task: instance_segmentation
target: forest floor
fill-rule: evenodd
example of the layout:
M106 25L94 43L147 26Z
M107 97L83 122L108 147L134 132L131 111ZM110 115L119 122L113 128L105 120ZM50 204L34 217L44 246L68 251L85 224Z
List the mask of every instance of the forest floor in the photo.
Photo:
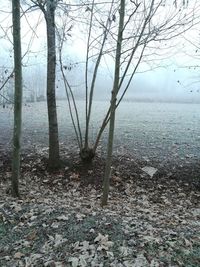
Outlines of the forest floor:
M51 174L47 171L47 149L44 148L33 152L26 152L22 157L22 164L20 184L21 198L16 200L10 196L11 161L7 151L1 151L0 156L0 266L33 266L38 267L43 266L58 267L62 266L83 267L111 266L116 267L153 267L176 266L195 267L200 266L200 168L199 162L192 164L179 164L160 166L156 171L154 175L141 168L156 166L151 162L138 160L129 155L117 156L113 158L111 185L108 206L101 208L101 191L105 160L101 157L96 157L92 165L85 167L79 159L78 154L63 148L62 155L66 164L58 172Z

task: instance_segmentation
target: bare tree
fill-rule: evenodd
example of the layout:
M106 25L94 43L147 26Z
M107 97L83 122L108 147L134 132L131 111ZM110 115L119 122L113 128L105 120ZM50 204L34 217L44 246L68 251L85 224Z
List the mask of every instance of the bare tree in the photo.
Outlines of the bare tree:
M11 79L15 76L13 76L14 70L10 75L8 68L7 68L4 66L2 66L0 78L0 84L1 82L0 89L0 96L1 102L3 106L3 108L5 108L5 104L13 104L14 97L14 93L13 84L12 85L13 79Z
M120 69L122 52L123 32L124 27L125 7L125 0L121 0L119 12L120 15L119 22L118 32L117 43L115 61L115 68L114 79L113 88L111 94L110 116L109 131L107 150L106 166L105 171L105 175L103 185L103 191L102 206L106 205L107 203L109 189L109 185L111 166L113 147L114 132L115 124L115 114L117 98L118 88L119 90L120 74Z
M97 21L100 25L102 27L103 33L96 37L98 42L100 42L100 47L95 60L95 65L90 85L89 87L88 76L88 72L89 74L88 68L90 56L91 44L94 43L94 39L91 38L92 34L93 24L95 24L94 18L95 16L94 7L95 1L93 0L92 5L90 10L90 19L88 35L87 44L86 58L85 75L85 95L86 103L85 107L86 117L85 136L84 145L81 150L80 153L82 159L85 160L89 161L94 157L95 153L94 149L90 146L89 141L89 137L90 123L94 92L95 88L97 75L102 57L105 52L105 47L109 32L111 30L112 20L112 16L114 16L114 14L113 5L114 1L112 1L108 4L110 5L105 22L101 20L97 19Z
M198 20L198 13L194 13L200 8L198 2L194 0L192 4L186 8L177 8L173 2L168 0L145 0L143 1L129 1L125 2L125 20L124 24L122 46L120 68L120 77L115 108L118 107L128 89L139 66L146 64L151 64L164 50L167 58L170 54L170 46L173 46L173 40L188 30L196 24ZM86 118L85 135L80 128L80 123L75 98L71 89L70 84L66 77L67 69L62 72L66 90L68 91L68 99L71 100L71 114L80 150L81 159L89 161L94 157L97 148L102 135L110 119L111 113L111 106L109 107L103 120L100 126L94 143L89 142L90 120L92 108L93 96L96 84L96 78L101 61L103 57L112 57L116 62L116 50L115 46L117 42L117 29L118 13L120 1L115 1L107 2L107 6L102 9L99 7L100 1L88 1L85 12L90 20L84 23L88 26L85 71L85 115ZM89 82L88 73L88 67L91 60L94 66L91 80ZM183 6L182 0L175 4ZM103 10L107 17L106 19L102 16ZM63 32L61 39L67 35ZM62 66L63 64L61 55L60 60ZM67 31L68 27L62 27ZM100 18L97 14L100 13Z
M108 52L106 45L112 28L115 21L115 14L117 10L114 5L115 0L104 2L104 6L100 5L103 3L93 0L89 3L80 5L79 8L82 12L82 14L86 13L86 18L81 20L82 24L87 26L87 34L84 76L85 94L85 129L81 128L78 111L74 95L66 74L67 68L64 68L63 57L63 47L66 40L67 32L71 29L71 25L67 25L65 21L62 27L62 31L58 31L59 49L59 59L65 87L72 121L76 136L80 151L80 157L85 162L91 162L91 161L95 155L100 137L100 135L97 142L94 147L90 141L90 134L91 128L90 124L95 90L97 77L103 56ZM76 24L77 18L74 19Z
M49 130L49 167L53 170L57 169L60 164L59 148L58 129L57 117L56 104L55 87L56 65L56 56L55 33L55 16L56 0L48 0L47 2L46 11L43 10L45 17L47 28L47 49L48 53L47 60L47 102L48 108Z
M186 13L180 15L180 11L176 11L168 16L168 13L161 23L157 23L159 11L164 8L163 12L165 12L165 8L170 7L171 9L171 4L167 5L168 4L163 5L162 1L150 0L143 3L137 3L137 1L132 1L132 8L128 9L128 5L125 6L125 0L120 0L120 13L117 44L116 46L115 67L114 83L112 92L109 121L109 132L107 150L107 156L103 188L102 206L107 204L109 188L109 183L111 172L112 148L113 148L114 134L115 111L129 87L135 73L142 61L142 59L146 59L148 54L144 55L146 51L151 50L152 43L158 42L165 42L178 36L192 27L195 23L199 23L199 18L194 19L194 9L188 11L188 18ZM131 20L135 25L137 30L135 31L130 35L131 31L129 27ZM120 89L124 90L120 96L119 94ZM138 16L138 14L142 14L142 17ZM120 99L117 100L118 94ZM128 73L128 79L126 78Z
M58 132L57 112L56 103L55 83L56 77L56 42L55 33L56 29L55 22L55 11L57 7L59 0L30 0L30 1L26 0L23 2L29 5L29 7L25 12L39 8L43 13L46 22L47 38L47 103L48 111L49 133L49 160L48 165L50 170L57 170L60 166L59 139Z
M12 3L13 26L13 34L14 56L14 63L15 85L14 108L14 119L13 142L13 148L12 171L12 195L15 197L19 197L18 180L19 180L20 172L20 155L21 145L20 147L21 141L21 131L22 109L22 74L21 51L21 45L20 22L20 0L13 0Z
M14 91L12 83L13 83L13 78L14 70L13 66L10 66L10 62L8 59L6 66L1 66L3 75L1 75L0 84L0 95L4 100L7 103L13 104L14 95L13 93ZM12 38L13 34L12 29L13 25L12 24L12 12L9 11L11 10L1 10L1 13L5 13L6 15L6 20L7 21L3 20L5 22L0 25L0 30L1 34L0 39L2 39L7 42L7 47L6 51L8 52L9 50L9 58L12 58L12 51L13 43ZM26 17L27 13L23 11L23 7L21 4L21 13L20 15L21 21L23 17L27 24L31 29L31 35L29 41L28 39L28 43L26 39L26 46L24 46L25 50L22 56L22 61L26 56L26 55L30 53L31 47L34 39L36 35L35 31L38 26L38 22L33 29L29 23ZM27 63L23 62L23 66L27 65L25 64ZM3 52L4 56L6 55ZM21 38L23 39L23 35Z

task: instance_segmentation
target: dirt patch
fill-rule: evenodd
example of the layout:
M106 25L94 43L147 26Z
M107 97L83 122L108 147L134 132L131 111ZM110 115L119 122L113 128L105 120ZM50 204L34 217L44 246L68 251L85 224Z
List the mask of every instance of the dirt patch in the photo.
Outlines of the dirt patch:
M116 156L113 156L112 166L111 185L123 193L127 182L131 182L144 188L151 188L156 186L156 184L162 184L164 189L168 187L168 186L181 187L186 191L195 190L200 190L200 161L186 162L171 162L163 164L159 162L151 161L139 160L130 155L120 155ZM104 174L105 162L105 157L97 154L91 164L89 164L82 162L76 150L72 148L68 149L62 146L61 150L63 166L60 170L52 175L50 175L47 169L47 160L48 156L46 147L33 152L29 150L22 154L21 170L22 178L23 180L28 173L43 182L47 179L49 186L55 185L55 180L58 179L64 186L67 181L76 181L80 182L82 189L91 185L96 189L101 189ZM11 169L11 152L7 151L2 151L0 154L0 179L5 180L10 175ZM146 166L153 166L156 170L155 174L152 177L142 169Z

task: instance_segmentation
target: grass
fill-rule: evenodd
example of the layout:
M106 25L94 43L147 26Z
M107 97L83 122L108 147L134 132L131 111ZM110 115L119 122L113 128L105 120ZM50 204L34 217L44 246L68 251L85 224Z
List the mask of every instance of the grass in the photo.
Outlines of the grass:
M0 222L0 239L1 239L6 235L7 229L7 228L3 222Z

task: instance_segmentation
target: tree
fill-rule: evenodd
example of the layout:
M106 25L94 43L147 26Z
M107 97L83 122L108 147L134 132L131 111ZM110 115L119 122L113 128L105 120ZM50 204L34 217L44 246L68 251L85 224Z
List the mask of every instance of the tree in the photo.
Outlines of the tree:
M108 141L107 150L107 154L105 171L105 175L103 183L103 191L102 206L106 205L107 203L109 189L109 185L111 166L113 147L114 132L115 124L115 116L117 97L120 79L120 74L121 56L123 37L124 22L125 12L125 0L121 0L120 4L119 15L120 13L118 32L117 43L115 61L115 68L114 79L113 88L111 94L110 116L109 129Z
M14 56L14 66L15 84L14 107L14 119L13 142L13 148L12 171L12 195L15 197L19 197L18 180L19 180L20 172L20 162L21 140L21 132L22 110L22 74L21 51L21 45L20 22L20 0L12 0L12 7L13 29L13 34Z
M4 108L6 103L11 104L13 104L14 94L14 90L12 81L14 70L11 75L7 72L9 72L7 68L4 66L2 66L2 69L0 77L0 84L1 82L0 89L0 98L2 102L1 101L0 104L2 103Z
M56 76L56 47L55 28L56 30L55 21L55 12L58 2L57 0L45 0L47 1L39 0L30 0L31 4L26 1L25 2L30 5L28 9L40 9L43 13L46 22L47 38L47 105L48 111L49 133L49 160L48 165L50 170L57 170L60 166L59 140L58 131L57 113L56 104L55 82Z
M103 193L102 204L103 206L107 204L109 188L109 183L111 172L111 165L114 135L115 115L115 111L129 87L132 80L138 68L141 64L143 60L147 61L149 53L151 58L150 52L157 48L156 43L157 42L166 44L167 41L172 40L176 37L182 34L192 27L194 24L199 23L199 20L195 20L194 15L194 9L190 10L188 12L181 13L181 9L177 11L176 7L171 7L171 4L166 5L166 1L149 0L138 3L132 0L130 5L125 5L125 0L120 0L120 14L118 30L118 37L116 46L115 67L115 71L113 88L111 98L109 121L109 132L107 150L107 156L104 180L103 185ZM166 12L163 20L159 21L159 12L161 11ZM136 31L129 28L131 20L136 27ZM168 14L168 8L175 9L174 13ZM124 90L117 101L120 89ZM199 4L196 8L200 8ZM145 55L146 50L148 53Z
M89 163L91 162L95 155L98 144L102 133L106 125L102 126L94 145L90 140L90 123L96 83L97 77L102 59L105 54L111 50L107 50L106 43L108 43L109 34L115 20L115 15L116 11L114 7L114 1L108 1L103 3L103 7L101 2L92 0L86 4L82 3L79 7L79 14L81 9L83 19L82 24L87 26L86 49L85 62L84 75L85 97L85 127L84 129L80 127L80 122L75 96L68 80L66 72L68 69L63 61L62 57L64 43L72 28L72 25L67 25L67 21L63 21L63 24L58 33L59 46L59 58L61 71L67 96L70 113L78 144L80 151L80 156L83 161ZM86 14L86 18L84 18L84 14ZM76 23L76 16L74 20Z
M57 169L60 164L59 148L58 129L57 117L56 104L55 87L56 65L56 56L55 33L55 16L56 0L48 0L47 2L46 11L43 10L45 16L47 32L47 49L48 53L47 60L47 104L48 108L49 130L49 167L53 170Z
M194 10L199 8L197 1L190 7L186 9L177 7L183 7L184 3L180 0L175 3L168 0L145 0L143 1L129 1L125 2L125 13L124 36L121 54L122 56L120 67L121 72L119 86L117 94L118 98L115 108L118 107L126 92L138 68L142 64L150 65L155 59L155 57L159 58L159 53L161 57L164 50L165 57L170 57L170 45L173 46L172 40L195 25L196 21ZM92 0L87 2L87 8L81 14L87 14L87 19L85 23L88 27L87 35L85 38L87 42L85 69L85 127L84 132L80 125L79 115L73 91L67 78L67 68L63 68L62 55L59 62L62 66L63 79L68 97L68 102L70 107L70 111L80 151L81 158L87 161L91 161L95 154L101 137L111 118L111 111L112 101L100 126L94 143L89 142L90 121L92 110L93 97L96 84L96 79L102 59L111 57L116 61L115 47L116 43L118 14L118 7L121 1L114 1L106 2L107 6L101 7L101 2ZM64 31L60 38L62 45L58 47L63 47L63 41L69 27L63 27ZM92 73L90 81L88 77L92 71ZM94 67L89 69L90 64ZM59 53L62 54L62 48Z
M112 14L114 1L109 2L110 7L108 9L107 15L104 23L102 19L97 18L95 21L94 17L97 16L94 11L95 1L93 0L92 5L90 10L90 18L88 35L87 44L86 58L85 75L85 97L86 103L85 108L86 118L85 123L86 123L85 127L85 131L84 144L80 151L80 155L83 160L89 161L93 158L95 154L95 150L90 146L89 141L89 135L91 115L93 102L93 98L96 82L97 76L99 69L100 64L103 56L106 52L105 51L106 40L107 40L110 29L111 29L112 21L111 17L115 15ZM91 39L92 33L93 24L96 24L97 21L104 33L100 33L96 38L100 45L99 50L96 57L95 61L93 73L91 81L89 86L88 76L89 70L88 71L90 54L91 46L92 42L95 47L97 44L94 43L94 37Z
M0 96L4 99L6 103L13 104L14 94L13 77L14 71L14 67L10 65L10 60L6 60L6 67L5 65L1 66L2 72L3 75L1 75L0 80ZM5 9L3 7L0 13L7 19L3 20L3 22L5 22L0 25L0 40L2 39L6 44L6 53L2 50L2 56L4 59L6 54L9 53L9 58L13 57L12 53L13 45L12 36L13 38L12 25L12 12L9 12L9 10L5 10L8 8L10 8L8 4L9 3L5 3ZM26 55L30 52L34 37L35 37L35 30L37 29L38 23L36 25L35 29L29 24L27 23L29 27L31 28L32 34L28 42L22 43L25 44L22 49L24 52L22 56L22 61ZM25 18L26 22L28 22L26 15L27 15L26 12L23 12L23 5L22 7L23 0L21 0L21 27L23 27L23 17ZM26 64L24 61L24 66L26 66ZM23 83L23 87L25 86ZM23 41L22 39L21 42ZM6 17L5 16L6 13Z

